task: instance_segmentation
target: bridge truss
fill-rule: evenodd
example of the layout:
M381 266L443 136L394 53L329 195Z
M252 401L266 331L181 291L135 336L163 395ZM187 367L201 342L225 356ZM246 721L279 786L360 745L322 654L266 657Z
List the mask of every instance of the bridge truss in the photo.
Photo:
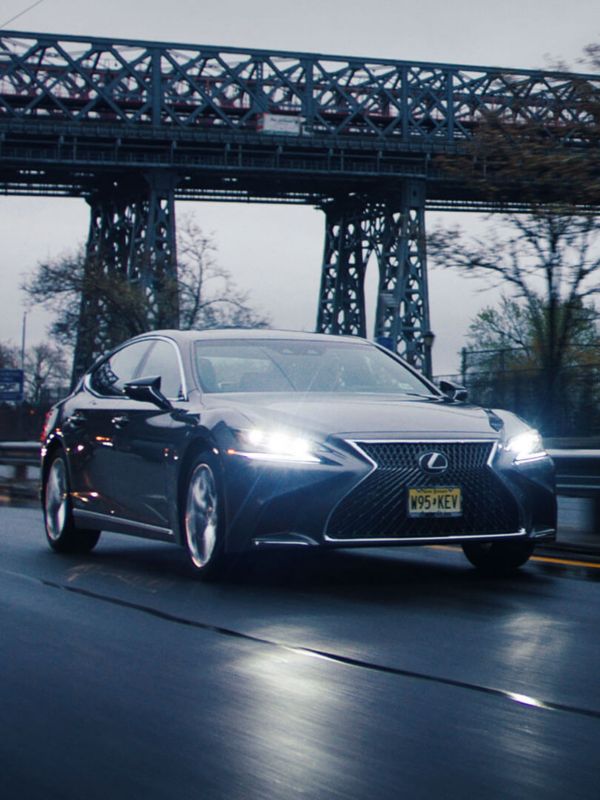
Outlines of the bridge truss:
M467 183L448 179L436 169L434 156L459 154L482 119L492 116L510 124L537 121L556 142L567 138L573 147L588 147L587 130L595 121L589 99L600 94L600 76L407 62L349 57L4 31L0 37L0 192L85 197L92 211L87 253L91 260L142 284L151 298L149 326L177 323L177 309L163 291L176 272L174 200L216 200L312 204L325 210L326 230L317 328L332 333L366 333L363 285L366 261L375 252L380 274L375 334L387 339L419 369L431 368L423 334L429 329L424 209L494 209L493 200L475 195ZM113 343L111 329L79 337L77 370L99 350ZM507 207L519 208L516 194ZM92 314L83 298L82 312Z

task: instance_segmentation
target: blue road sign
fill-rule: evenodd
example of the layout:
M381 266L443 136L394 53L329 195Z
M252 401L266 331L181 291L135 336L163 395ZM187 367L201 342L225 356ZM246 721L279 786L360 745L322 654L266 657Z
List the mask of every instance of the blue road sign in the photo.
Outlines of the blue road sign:
M0 369L0 401L12 401L21 402L23 399L23 371L19 369Z

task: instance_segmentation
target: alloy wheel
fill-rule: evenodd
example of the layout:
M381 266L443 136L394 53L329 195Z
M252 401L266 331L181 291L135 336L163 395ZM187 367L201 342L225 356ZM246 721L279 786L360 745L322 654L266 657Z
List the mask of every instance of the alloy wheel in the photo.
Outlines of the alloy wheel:
M215 478L210 467L205 464L200 464L194 470L190 479L188 490L185 515L185 529L187 545L191 559L195 567L199 569L205 568L211 560L217 544L218 518L218 496Z
M61 458L56 458L50 468L45 491L45 511L47 534L52 541L58 540L64 530L68 512L68 488L65 463Z

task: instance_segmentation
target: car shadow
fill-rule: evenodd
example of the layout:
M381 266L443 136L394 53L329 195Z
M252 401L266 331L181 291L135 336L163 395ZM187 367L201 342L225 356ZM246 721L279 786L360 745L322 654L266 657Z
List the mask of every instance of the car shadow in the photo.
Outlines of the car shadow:
M496 607L503 593L537 591L555 577L535 563L507 576L483 575L472 567L457 548L390 548L318 551L274 551L249 554L234 560L224 577L217 581L207 582L200 580L189 565L182 549L158 543L111 539L102 542L96 551L84 557L61 557L70 563L66 572L67 580L80 586L90 579L120 583L158 595L165 592L185 595L187 601L196 599L202 605L208 597L258 601L266 600L277 618L277 602L311 597L311 604L318 598L325 603L348 600L374 605L418 603L436 606L472 604L475 597L480 605L491 601Z
M470 565L459 549L437 552L431 548L385 548L362 550L334 550L317 553L267 553L254 555L234 565L226 579L227 586L289 592L293 591L319 593L325 596L352 597L363 601L387 603L429 598L435 603L464 596L471 601L474 592L488 593L496 589L501 592L509 583L512 587L538 586L550 580L550 576L541 574L535 569L526 568L508 575L484 575Z

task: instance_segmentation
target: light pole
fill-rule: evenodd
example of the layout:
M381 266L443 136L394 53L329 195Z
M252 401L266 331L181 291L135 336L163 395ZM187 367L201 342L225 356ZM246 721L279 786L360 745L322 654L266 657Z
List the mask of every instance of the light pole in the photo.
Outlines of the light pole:
M22 326L21 349L21 369L24 374L25 366L25 361L26 339L27 310L23 314Z
M24 438L24 408L25 364L26 336L27 311L23 312L22 326L21 345L20 364L22 376L21 393L21 400L19 409L18 428L20 438Z
M427 330L423 335L423 340L425 347L425 358L424 371L427 378L432 379L432 349L435 338L435 334L431 330Z

